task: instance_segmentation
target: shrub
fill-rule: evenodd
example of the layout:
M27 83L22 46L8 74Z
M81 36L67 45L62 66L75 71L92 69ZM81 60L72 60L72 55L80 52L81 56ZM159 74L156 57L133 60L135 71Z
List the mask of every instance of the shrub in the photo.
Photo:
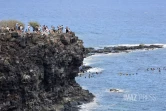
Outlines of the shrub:
M34 30L36 26L40 26L40 24L39 23L35 21L31 21L30 23L29 21L29 24Z
M142 47L146 45L144 44L140 44L141 45L138 45Z
M24 23L20 22L22 21L14 20L4 20L0 21L0 27L4 27L8 26L9 28L14 29L16 25L17 22L18 24L23 26L24 27L25 27Z
M144 44L140 44L139 47L142 48L146 45Z

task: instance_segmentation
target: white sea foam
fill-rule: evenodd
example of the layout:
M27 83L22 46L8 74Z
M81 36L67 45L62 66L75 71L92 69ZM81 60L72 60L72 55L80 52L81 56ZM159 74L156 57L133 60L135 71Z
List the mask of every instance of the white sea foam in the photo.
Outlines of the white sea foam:
M100 49L106 47L111 47L124 46L139 46L141 44L118 44L116 45L107 45L99 47L95 47L95 49ZM163 45L164 48L166 48L166 44L157 43L153 44L143 44L148 46L153 45Z
M95 97L94 100L91 102L86 104L80 105L80 109L81 107L80 111L88 111L95 110L96 109L98 105L97 100Z
M119 55L126 54L126 52L121 52L119 53L112 53L104 54L109 56L111 55L115 55L113 56ZM131 52L133 51L129 51L127 52Z
M95 57L97 57L97 58L106 54L97 54L84 58L83 64L86 66L91 66L89 65L95 64Z
M80 86L84 89L87 90L87 87L85 86Z
M90 56L86 58L85 58L83 62L84 65L88 66L92 64L91 60L92 62L92 57Z
M160 44L158 45L163 45L164 48L166 48L166 44Z
M99 47L95 47L95 49L103 49L105 47L111 47L124 46L137 46L141 44L117 44L115 45L104 45Z
M94 68L90 68L92 69L87 70L87 72L95 73L98 72L99 73L103 71L104 69L96 67Z

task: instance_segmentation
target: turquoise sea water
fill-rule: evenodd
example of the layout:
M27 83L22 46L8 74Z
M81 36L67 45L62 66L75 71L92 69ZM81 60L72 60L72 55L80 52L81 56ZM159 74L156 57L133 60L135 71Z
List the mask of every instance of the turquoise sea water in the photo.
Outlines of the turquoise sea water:
M68 26L83 40L86 47L101 47L110 45L129 44L166 44L166 0L93 0L41 0L43 1L29 0L25 1L21 0L0 0L0 20L7 19L17 19L27 23L34 20L39 22L43 25L53 26L61 25ZM166 75L166 70L163 70L163 67L166 67L166 48L162 49L147 51L138 51L129 53L98 55L92 56L85 59L84 63L92 65L95 68L94 71L103 70L101 74L96 75L92 78L88 79L88 73L81 77L76 78L77 82L97 96L93 103L81 106L83 111L154 111L166 111L166 91L165 87ZM121 90L121 93L112 93L108 90L112 88L117 88ZM152 71L147 71L147 68L158 68L162 68L160 72L158 70ZM125 74L133 74L129 76L123 75L120 76L120 73ZM134 96L134 97L127 100L127 96Z

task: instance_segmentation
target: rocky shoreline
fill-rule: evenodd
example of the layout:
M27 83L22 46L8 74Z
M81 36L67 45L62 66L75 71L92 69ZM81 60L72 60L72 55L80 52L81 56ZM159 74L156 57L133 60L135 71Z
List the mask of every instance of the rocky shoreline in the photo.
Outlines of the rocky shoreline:
M80 85L76 83L75 78L79 72L79 68L81 65L85 56L85 49L81 40L72 32L69 34L64 34L48 35L49 36L32 33L21 35L15 32L9 33L0 33L0 110L3 111L78 111L79 108L78 105L92 101L95 96L87 90L82 89Z
M124 52L128 53L130 51L137 50L141 50L145 49L146 50L152 50L158 48L163 48L163 45L149 45L139 44L141 45L131 46L119 46L109 47L105 47L100 49L96 49L91 47L90 48L86 48L85 51L87 55L88 56L98 53L105 53L103 54L112 53L119 53Z
M129 46L122 46L106 47L98 49L92 48L94 47L85 48L85 53L86 57L87 57L97 54L101 54L116 53L123 53L121 52L129 53L130 51L139 50L151 50L161 48L163 48L163 45L149 45L139 44L141 45ZM91 68L92 68L91 66L87 66L83 65L81 71L79 71L83 73L86 72Z

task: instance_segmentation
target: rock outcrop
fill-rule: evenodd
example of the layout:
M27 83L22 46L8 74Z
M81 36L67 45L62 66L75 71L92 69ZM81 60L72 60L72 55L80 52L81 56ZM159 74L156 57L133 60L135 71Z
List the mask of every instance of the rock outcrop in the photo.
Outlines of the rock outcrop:
M140 50L145 49L146 50L158 48L163 48L163 45L145 45L141 44L137 46L121 46L109 47L105 47L102 49L88 48L85 49L85 51L88 57L89 56L92 54L93 55L95 53L114 53L127 52L133 50Z
M76 37L74 33L67 34L63 34L51 35L47 36L33 33L29 34L25 34L19 35L15 32L10 33L1 33L0 38L0 111L73 111L78 110L77 106L87 102L91 102L94 96L87 90L83 90L80 85L76 83L75 78L79 71L79 67L82 64L84 56L84 48L81 41Z

